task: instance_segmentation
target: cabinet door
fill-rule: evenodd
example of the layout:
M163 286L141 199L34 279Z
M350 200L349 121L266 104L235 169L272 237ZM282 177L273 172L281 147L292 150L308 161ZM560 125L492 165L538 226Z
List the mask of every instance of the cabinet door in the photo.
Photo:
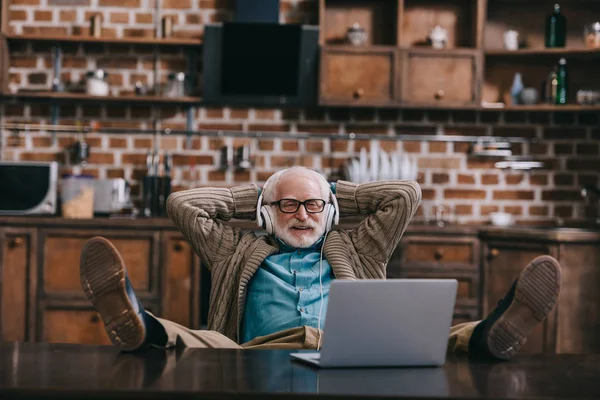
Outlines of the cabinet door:
M403 91L402 101L407 103L451 105L470 104L476 101L476 57L470 54L439 53L430 51L424 52L417 52L409 51L404 58Z
M41 250L39 254L42 275L40 282L45 293L50 296L74 296L83 298L83 292L81 288L79 270L81 251L86 242L93 236L101 236L107 238L118 250L125 263L130 280L136 292L142 296L151 294L158 295L158 276L157 272L158 256L158 233L143 231L132 231L118 230L95 231L67 229L40 230L40 244Z
M557 258L558 249L548 244L538 243L495 241L489 241L483 247L483 278L484 282L483 297L483 317L487 316L496 306L497 302L502 299L525 266L537 256L549 254ZM526 343L520 352L529 354L536 353L554 353L556 342L556 317L557 309L555 309L542 324L538 325L530 334Z
M25 341L30 337L29 332L32 326L33 310L34 303L33 298L35 291L35 239L33 231L8 228L0 230L0 341Z
M322 50L321 55L320 103L327 105L388 105L394 103L396 96L396 85L395 72L397 64L397 52L393 49L383 49L359 50L343 49L345 50L327 48Z
M66 306L55 308L43 308L42 313L43 335L41 340L45 342L56 343L97 344L110 344L111 342L105 330L104 325L99 314L93 310L85 308L76 308Z
M200 281L199 260L192 248L179 233L168 232L163 234L162 247L162 264L164 280L164 289L162 295L162 317L178 323L184 326L197 329L200 325Z
M583 353L592 354L600 352L600 296L599 292L600 278L600 242L590 243L564 243L560 245L560 261L562 269L562 284L558 307L559 311L558 321L557 352L564 353Z

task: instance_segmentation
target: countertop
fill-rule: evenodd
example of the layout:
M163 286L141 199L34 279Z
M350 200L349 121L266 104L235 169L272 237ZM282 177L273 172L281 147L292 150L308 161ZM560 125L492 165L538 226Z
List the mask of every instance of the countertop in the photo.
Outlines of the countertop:
M90 399L104 398L117 399L143 398L148 399L172 399L203 398L207 399L326 398L334 399L369 398L376 399L425 397L429 399L557 399L600 398L600 355L518 356L510 362L486 361L469 361L466 356L461 357L451 356L442 368L387 368L318 370L290 360L288 350L216 350L212 349L150 350L133 354L120 353L116 347L34 343L1 343L0 348L0 399L32 398L61 399L81 398Z
M466 235L479 236L483 238L491 237L498 238L530 238L539 240L567 242L572 241L600 241L600 225L586 224L559 226L538 226L516 225L503 227L479 224L470 225L446 224L442 227L433 224L427 224L415 221L407 227L407 233L436 235L445 236ZM176 229L172 222L167 218L129 218L125 217L111 218L77 219L69 219L53 216L44 217L36 216L0 216L0 226L32 228L40 227L47 228L55 227L66 228L124 228L134 230L145 230L149 229L164 230L172 230ZM240 220L233 220L226 222L233 226L249 230L258 229L254 221ZM353 217L342 219L339 228L348 229L355 227L362 219Z

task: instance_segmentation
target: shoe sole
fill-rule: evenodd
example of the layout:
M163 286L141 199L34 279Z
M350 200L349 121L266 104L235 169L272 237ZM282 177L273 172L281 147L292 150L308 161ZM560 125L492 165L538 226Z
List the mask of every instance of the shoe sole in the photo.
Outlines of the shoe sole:
M126 292L125 273L125 265L117 249L107 240L101 237L94 237L85 244L82 251L80 261L80 279L82 288L86 296L100 315L104 323L106 331L112 343L128 351L134 350L140 347L144 342L145 331L143 323L137 314Z
M495 323L490 327L487 338L488 348L494 357L506 360L512 358L524 345L531 330L546 318L549 313L554 309L559 295L561 282L561 272L560 263L550 256L540 256L535 259L522 271L515 289L515 296L509 307Z

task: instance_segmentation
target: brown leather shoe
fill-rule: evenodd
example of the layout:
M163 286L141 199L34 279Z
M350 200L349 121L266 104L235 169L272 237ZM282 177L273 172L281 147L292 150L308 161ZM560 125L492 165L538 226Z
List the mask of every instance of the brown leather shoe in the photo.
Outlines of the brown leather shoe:
M498 302L497 306L488 317L476 326L469 344L469 352L478 355L490 355L496 358L506 360L512 358L524 345L531 330L546 318L549 313L554 309L558 299L561 283L561 269L557 260L550 256L545 255L537 257L527 265L504 298Z
M113 344L121 347L126 351L138 349L145 343L146 329L144 322L144 316L145 312L141 304L135 295L126 274L125 265L118 251L107 239L100 237L94 237L87 242L82 251L80 261L80 277L82 288L87 297L101 316L107 333Z

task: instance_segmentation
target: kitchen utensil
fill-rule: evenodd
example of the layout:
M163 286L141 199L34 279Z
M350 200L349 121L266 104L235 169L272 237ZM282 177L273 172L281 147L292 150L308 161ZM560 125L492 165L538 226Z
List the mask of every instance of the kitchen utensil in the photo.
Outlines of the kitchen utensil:
M392 178L395 179L399 179L400 175L400 171L399 160L396 153L394 153L390 155L391 166L392 174Z
M181 97L186 96L186 87L185 89L186 74L182 72L171 72L168 76L167 88L165 94L166 97Z
M505 49L513 51L518 50L519 46L519 32L515 30L509 30L505 32L504 31L503 37L504 45Z
M584 26L584 40L586 47L591 48L600 48L600 22L593 22L595 23L588 24Z
M370 175L371 181L375 181L379 180L379 176L380 172L379 167L379 159L380 159L378 142L372 140L370 148Z
M512 222L512 215L508 213L502 212L493 212L489 214L491 221L492 225L499 226L507 226L511 224Z
M86 75L87 78L86 83L86 90L87 94L95 96L107 96L109 93L109 86L106 80L108 73L102 69L98 69L93 71L89 71Z
M62 215L64 218L85 219L93 218L94 210L94 180L93 176L87 175L64 175L61 187L61 199Z
M512 105L517 105L521 103L521 92L523 91L524 87L521 74L517 72L514 77L513 82L511 89L511 95Z
M168 38L172 36L173 34L173 30L174 18L171 16L163 16L162 19L162 32L163 38Z
M359 181L362 183L369 181L368 161L368 157L367 153L366 148L361 148L359 156L360 164L360 176Z
M100 38L102 35L102 15L98 13L97 13L90 16L90 36L96 38Z
M447 46L448 38L448 31L437 24L430 32L428 37L434 49L442 49Z
M533 88L524 88L521 93L521 103L526 105L530 105L537 104L539 99L538 93L537 89Z
M347 29L346 38L349 43L354 46L361 46L365 43L368 38L367 32L358 23L354 23L352 26Z

